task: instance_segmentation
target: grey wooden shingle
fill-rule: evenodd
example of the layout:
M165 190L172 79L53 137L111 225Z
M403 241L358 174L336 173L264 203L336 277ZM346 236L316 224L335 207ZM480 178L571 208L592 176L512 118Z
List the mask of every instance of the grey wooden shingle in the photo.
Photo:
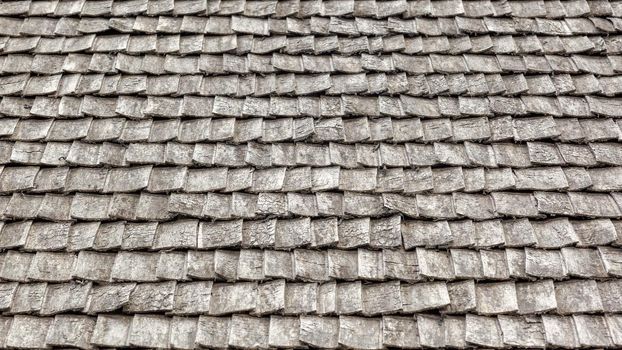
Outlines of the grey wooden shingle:
M6 338L6 346L45 347L46 345L46 339L47 333L54 319L50 317L23 316L19 315L14 317L13 323Z
M176 283L172 280L167 282L145 283L137 284L133 291L130 293L128 301L123 307L123 310L129 313L139 313L152 312L171 311L173 307Z
M54 346L74 346L80 348L86 348L90 347L90 340L96 323L95 318L87 316L59 315L55 317L46 339L46 344Z
M400 290L402 302L402 309L406 312L415 312L438 309L443 307L449 305L450 301L446 286L444 282L431 282L429 283L422 283L409 286L402 286Z
M0 311L0 347L296 348L529 347L614 347L622 344L619 295L622 202L620 176L620 87L619 3L603 1L282 1L206 0L52 1L0 3L1 26L0 129L0 225Z
M576 281L558 282L555 286L555 293L558 305L557 308L558 312L562 314L567 314L579 312L593 312L602 310L602 303L598 291L596 283L590 280L584 281L578 280ZM592 297L586 298L585 296L589 295Z
M128 344L136 346L167 347L168 339L170 329L168 318L163 316L147 315L137 315L133 317L131 329L128 340Z
M243 311L250 311L254 309L256 304L257 285L255 283L245 282L247 283L227 284L215 284L212 288L212 293L210 301L210 314L217 315L228 314Z
M41 310L46 290L47 283L31 283L27 284L23 284L19 285L15 292L10 310L9 311L16 314L23 313L34 313Z
M132 320L132 316L114 316L102 315L97 317L97 319L91 339L92 344L100 346L127 346L128 335L129 333Z
M502 338L501 329L497 320L495 317L473 315L469 314L466 317L466 334L465 339L467 343L481 346L500 347L502 346Z
M116 280L141 281L156 281L155 272L157 265L157 254L150 253L128 252L121 252L118 253L113 266L112 269L111 277Z

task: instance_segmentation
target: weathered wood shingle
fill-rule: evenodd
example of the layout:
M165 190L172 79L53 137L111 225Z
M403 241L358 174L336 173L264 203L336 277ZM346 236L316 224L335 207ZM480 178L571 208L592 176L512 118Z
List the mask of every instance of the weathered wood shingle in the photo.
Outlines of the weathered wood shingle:
M0 4L0 279L0 347L22 348L103 347L181 348L321 348L614 347L622 345L620 290L622 229L620 92L622 7L617 1L514 1L460 0L441 1L267 0L76 1L13 1Z

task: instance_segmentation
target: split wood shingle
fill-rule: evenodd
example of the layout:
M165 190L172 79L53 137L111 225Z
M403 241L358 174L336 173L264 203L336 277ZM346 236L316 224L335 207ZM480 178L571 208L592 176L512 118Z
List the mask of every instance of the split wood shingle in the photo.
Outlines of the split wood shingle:
M622 347L622 40L622 1L354 0L103 0L20 1L0 2L0 348L305 348L472 348Z

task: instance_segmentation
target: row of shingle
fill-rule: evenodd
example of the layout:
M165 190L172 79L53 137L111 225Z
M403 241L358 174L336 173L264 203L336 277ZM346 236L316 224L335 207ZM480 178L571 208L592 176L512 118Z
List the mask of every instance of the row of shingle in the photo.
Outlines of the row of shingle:
M24 73L31 72L49 74L64 72L79 73L115 73L119 71L132 74L148 73L155 74L173 73L190 74L204 73L213 74L235 73L246 74L253 72L263 74L278 72L311 73L322 73L397 72L405 72L413 74L432 73L506 73L515 72L546 73L575 73L583 72L609 76L614 75L621 70L620 64L621 56L593 56L574 54L569 56L553 55L527 55L447 54L427 54L419 55L396 53L381 55L363 53L359 55L349 51L347 56L337 55L292 55L277 53L262 55L253 54L191 55L186 56L170 55L127 55L122 53L114 54L80 54L72 53L65 55L41 55L15 54L2 56L1 63L3 73ZM162 67L151 67L152 63L159 63Z
M111 16L143 15L152 16L172 14L176 16L195 15L199 16L212 15L218 15L227 16L239 14L251 17L271 17L275 18L292 17L302 18L317 15L329 16L338 15L353 15L367 17L385 17L401 14L407 11L413 12L408 16L423 15L431 15L433 7L435 16L448 16L444 7L434 6L428 1L417 5L426 9L426 13L415 12L415 4L410 4L405 0L390 2L372 0L365 4L358 4L353 1L295 1L279 3L275 0L261 1L230 0L211 2L205 0L181 2L168 0L151 3L145 0L139 1L103 1L99 2L79 0L66 4L59 4L54 1L42 1L38 4L32 4L28 1L20 1L13 4L7 4L0 9L0 14L4 15L55 16L72 16L76 15L87 17L91 16L106 17ZM603 16L615 14L614 7L605 7L597 5L590 6L584 1L580 4L568 8L575 16L588 15L593 8L594 14ZM461 9L451 15L465 14L469 16L477 16L492 15L492 5L490 1L485 1L486 11L477 11L476 1L465 1L465 5L457 1L455 5ZM498 7L499 15L503 15L507 13L508 6Z
M119 167L140 164L164 165L162 164L214 166L240 168L251 166L259 168L293 166L327 167L335 165L347 168L370 167L380 167L397 168L414 166L421 167L439 165L496 168L500 166L520 168L532 166L585 166L622 165L621 147L620 143L591 143L587 145L544 142L529 142L525 144L497 143L490 145L469 142L461 143L437 142L433 144L412 143L400 144L381 143L377 145L360 143L355 145L332 143L327 144L307 143L281 143L265 144L252 142L235 145L220 142L210 143L182 144L174 142L164 143L132 143L128 146L116 143L52 142L16 142L0 141L0 164L19 164L65 166L69 164L90 167L104 165ZM507 180L501 185L494 185L489 188L512 188L515 181L511 175L511 169L489 170L490 178ZM478 183L473 188L484 188L486 181L484 171L480 169L468 174ZM251 186L250 177L237 185L244 189ZM36 171L31 168L29 174L36 175ZM3 191L12 191L10 186Z
M149 96L145 98L129 96L111 97L102 97L87 95L82 98L65 96L61 98L39 97L35 98L3 97L0 103L0 113L10 116L27 116L34 115L47 116L76 117L84 115L106 118L121 116L140 118L147 116L174 118L185 116L211 116L215 115L231 117L289 117L312 116L333 117L356 115L372 117L385 116L418 116L426 118L509 115L541 114L557 116L584 117L598 115L621 117L622 99L590 96L582 97L561 96L557 97L540 96L502 97L497 96L483 97L451 97L439 96L434 98L416 97L403 94L398 97L384 96L358 96L354 95L307 97L280 97L260 98L254 97L238 98L222 96L211 97L189 96L179 97ZM52 79L54 75L37 79Z
M447 97L425 98L403 95L399 97L379 96L356 96L352 95L311 97L232 98L223 96L209 97L187 96L180 98L153 96L145 98L128 96L112 97L100 97L87 95L82 98L65 96L59 99L44 97L31 98L3 97L0 103L0 112L9 116L47 116L76 117L86 115L108 118L123 115L135 118L143 118L147 115L151 116L173 118L183 116L211 116L216 115L237 117L258 116L262 117L271 116L315 116L330 117L350 115L361 115L375 117L383 115L394 116L404 116L409 115L436 118L444 116L452 117L465 116L482 116L512 114L541 114L557 116L586 117L594 114L619 117L622 100L613 98L585 97L569 97L523 96L519 98L503 97Z
M183 144L174 142L162 143L133 143L128 146L114 143L54 142L45 143L0 141L2 148L0 154L0 164L8 163L64 166L69 165L96 166L101 165L124 166L131 164L169 164L190 166L195 165L242 167L249 165L261 167L300 166L326 167L334 164L346 168L366 167L399 167L441 165L475 167L479 166L523 168L538 165L566 165L575 166L622 165L619 145L615 143L592 143L585 145L562 143L529 142L525 145L505 143L495 143L488 145L467 142L454 144L450 143L419 144L411 143L393 145L382 142L379 147L369 144L352 145L333 143L326 144L304 143L283 143L265 144L253 143L234 145L222 143L211 143ZM139 142L148 137L149 129L138 129L147 123L128 123L124 132L118 140L122 142ZM484 172L474 170L468 175L482 186L474 186L474 191L484 186ZM507 177L509 183L501 188L511 188L515 181ZM204 123L191 123L187 126L204 126ZM197 142L202 140L184 140L188 142ZM120 124L110 123L111 128ZM250 187L250 183L241 188Z
M314 194L271 192L265 191L257 195L239 192L229 194L177 193L157 195L144 192L140 194L112 195L80 193L73 195L28 195L20 193L0 197L6 203L3 215L8 218L19 219L35 218L61 220L108 220L116 215L141 220L166 220L178 215L194 217L207 217L219 219L298 215L314 217L321 216L366 216L377 217L395 213L416 217L439 219L456 219L464 216L471 218L526 217L537 218L559 215L570 215L586 217L607 217L616 218L622 216L619 205L622 200L618 192L610 193L572 192L567 193L545 192L528 193L514 192L495 192L491 195L467 194L440 194L408 196L395 193L371 194L347 191L343 192L319 192ZM111 189L117 188L121 191L133 188L139 180L127 179L128 183L120 182L116 187L104 186ZM236 173L247 176L250 171ZM479 208L472 206L472 202L478 202ZM114 214L119 210L123 210L123 214ZM266 182L267 187L274 185Z
M100 252L82 251L78 254L40 251L33 253L13 251L1 255L3 265L0 276L3 280L25 282L29 281L62 282L78 279L106 282L116 281L153 282L164 280L199 280L256 281L278 278L301 281L327 282L333 280L360 280L367 281L400 280L410 282L430 279L437 280L496 280L550 278L560 280L569 278L602 279L622 276L622 249L599 245L598 249L567 247L556 250L529 248L515 248L484 250L457 248L442 250L420 248L410 251L388 249L373 251L361 248L354 250L313 250L297 249L292 252L286 251L245 249L241 250L134 252ZM134 236L123 237L123 242L103 241L102 234L91 238L91 244L100 249L110 248L114 244L125 248L150 246L149 237L153 240L153 236L140 237L135 235L146 234L156 225L127 225ZM54 249L64 243L61 228L54 232L40 234L37 238L53 236L50 242L28 240L24 248ZM187 235L180 237L186 241L172 242L158 231L153 247L165 249L193 246ZM393 248L401 243L399 238L375 232L372 243L373 247L388 246ZM320 232L314 241L314 246L336 239ZM227 245L228 236L218 242L203 239L199 245L203 247L209 244ZM266 236L253 237L254 232L247 232L251 237L245 240L269 240ZM556 228L553 222L540 229L539 233ZM115 230L119 225L100 225L101 229ZM7 242L7 236L2 236L3 248L15 242ZM480 236L469 239L497 239L500 237L483 237L480 231ZM558 237L557 242L570 241L572 237ZM34 224L32 230L53 226ZM85 228L85 224L76 226L72 233ZM2 235L14 228L7 224ZM359 237L348 240L347 236L343 243L350 243ZM414 233L404 238L415 240ZM89 237L81 238L85 246ZM487 225L476 225L481 230ZM116 234L118 230L106 233ZM517 240L525 237L511 237ZM600 228L594 224L590 228Z
M290 16L310 16L314 14L336 11L337 3L322 4L322 1L298 2L287 2L281 5L275 0L260 1L230 0L212 2L205 0L176 2L172 0L159 1L154 3L146 0L130 1L92 1L78 0L65 3L47 0L30 3L30 1L18 1L0 6L0 14L14 16L18 15L41 16L71 16L76 15L88 17L93 16L99 17L137 15L144 14L150 16L172 14L176 16L191 15L211 15L215 14L224 15L244 14L245 16L256 17L272 16L276 18ZM388 4L379 4L386 8ZM345 4L349 7L355 6L352 4ZM612 8L609 12L613 13Z
M558 248L570 245L589 246L621 243L622 231L619 222L604 218L595 220L573 221L563 218L540 221L523 219L514 220L489 220L493 215L487 196L459 194L454 195L460 217L467 215L479 220L486 219L491 221L473 222L469 220L453 221L416 221L402 220L397 216L376 219L362 218L339 221L335 218L317 219L288 219L287 196L268 194L260 195L258 217L270 211L285 218L268 220L220 221L212 224L190 220L155 223L96 222L75 224L23 221L8 223L11 216L25 219L37 217L45 220L66 221L71 219L69 208L73 196L61 196L49 194L45 196L14 196L13 203L18 198L35 208L22 208L22 212L6 210L10 197L1 197L3 217L7 221L0 229L0 245L4 248L21 247L28 250L66 250L94 249L98 250L125 249L154 249L188 247L194 248L235 247L274 247L281 249L309 246L314 247L333 245L345 248L368 246L375 248L389 248L402 246L402 238L407 249L419 246L488 248L497 246L518 247L535 245L546 248ZM171 219L172 215L166 210L183 211L195 217L206 215L231 218L256 216L245 208L220 208L220 214L214 208L204 214L203 201L212 196L202 196L196 203L188 202L186 207L174 195L170 204L166 202L166 196L117 194L113 196L108 213L104 207L102 217L129 220L158 220ZM424 207L417 209L415 198L386 195L387 205L394 212L399 210L415 217ZM325 214L338 216L340 208L335 209L320 207ZM317 196L326 200L340 198L339 194L326 193ZM467 208L468 199L487 206L483 208ZM158 201L158 212L148 212L150 201ZM165 235L185 238L177 244L171 243ZM254 196L246 194L233 193L234 204L241 198ZM264 202L269 201L281 201L271 209ZM438 196L425 196L420 198L438 200ZM212 231L224 231L219 239ZM303 194L289 198L308 197ZM451 200L451 195L440 197ZM552 198L560 197L551 192ZM297 228L299 236L293 235Z
M541 190L548 191L557 190L605 192L622 190L620 167L591 168L586 170L581 168L544 167L513 169L504 168L496 169L452 167L437 168L423 167L416 169L393 168L389 169L323 167L319 168L301 167L290 168L280 167L253 170L249 168L231 169L224 167L204 169L181 167L155 167L148 165L120 168L41 168L32 166L0 168L0 193L21 192L39 193L46 192L88 192L103 193L147 191L153 193L183 192L188 193L225 192L243 191L252 193L273 192L296 192L338 190L343 191L388 193L392 192L409 194L430 192L435 193L449 193L457 191L474 192ZM569 203L564 194L535 192L535 195L542 209L555 202ZM564 205L562 212L552 211L551 213L572 215L573 211L570 205Z
M559 316L554 315L528 316L500 315L496 317L474 315L442 317L430 314L417 314L415 318L400 316L384 316L380 318L366 318L355 316L325 317L311 316L290 317L286 316L273 316L260 318L243 315L224 317L203 316L189 318L147 314L134 316L124 315L101 315L94 317L75 315L59 315L55 317L13 316L0 319L0 346L37 348L67 346L85 348L93 346L191 349L195 347L264 349L271 348L354 348L373 349L394 348L470 348L474 346L482 346L488 348L513 348L518 347L537 348L560 347L568 348L589 347L612 347L622 345L622 317L616 314Z
M507 117L496 118L480 117L454 119L446 118L435 118L431 119L383 117L373 118L361 117L293 118L289 117L275 118L246 118L158 119L144 118L137 120L122 118L84 118L62 119L14 118L6 117L0 119L0 140L24 141L14 145L15 152L28 147L43 148L44 144L28 146L28 141L64 142L82 140L88 142L114 142L157 143L175 141L184 143L215 142L244 143L253 141L272 143L307 140L313 143L329 143L330 152L336 152L347 145L332 144L332 142L351 143L387 142L400 143L418 140L427 143L442 141L455 142L474 141L495 142L512 140L516 142L551 139L566 142L590 142L615 141L622 138L622 119L602 118L555 118L551 116L531 117ZM562 154L569 154L568 150L581 146L559 143ZM492 143L493 147L503 147L500 143ZM20 157L16 154L11 160L19 161ZM574 163L569 156L566 161Z
M537 192L538 208L533 195L504 192L495 192L492 196L463 194L402 196L394 194L372 195L324 192L315 195L266 193L255 195L234 192L232 196L215 194L188 194L158 195L116 194L112 196L79 194L70 196L48 194L41 196L16 194L12 197L2 197L2 218L8 222L0 227L0 245L4 248L20 247L49 250L94 248L100 250L198 247L204 249L240 246L285 249L308 246L316 247L334 245L343 248L366 246L377 248L401 247L412 248L421 246L450 247L538 246L548 248L556 248L577 244L581 246L607 245L618 241L621 234L618 222L602 219L570 222L564 217L541 221L533 220L551 212L555 215L573 214L594 217L619 217L621 213L610 195L576 192L568 194L549 192ZM36 219L63 221L78 219L94 221L114 219L133 220L170 220L178 214L185 216L240 220L207 222L187 220L148 224L119 222L74 224L21 221L9 223L10 219ZM379 216L398 213L411 217L488 220L484 221L435 221L403 220L397 215L371 219L367 217L337 220L343 216L347 214ZM532 221L490 220L502 216L531 216ZM241 220L266 216L273 217L267 220ZM312 221L309 217L292 218L292 214L314 216ZM620 195L616 192L613 197L620 200ZM333 217L317 218L318 214ZM91 208L80 208L85 203Z
M241 15L252 17L263 17L282 18L286 17L305 18L318 15L323 16L345 16L383 18L394 16L409 18L421 16L442 17L460 16L473 17L496 16L512 16L520 18L555 18L593 16L622 16L622 7L616 2L583 0L568 2L554 0L512 1L469 0L435 1L426 0L422 1L403 0L389 1L372 0L361 3L354 0L287 1L282 3L275 0L254 1L238 0L211 1L201 0L176 2L172 0L166 0L153 3L146 0L126 1L117 1L109 0L100 2L80 0L65 3L47 0L38 2L24 1L17 1L0 6L0 15L59 16L79 16L83 17L96 16L100 17L138 15L155 16L172 14L176 16L194 15L199 16L218 15L222 16Z
M7 4L0 9L1 15L58 16L69 16L78 15L82 17L96 16L100 17L136 15L143 15L152 16L172 14L176 16L195 15L199 16L212 15L219 15L226 16L240 14L251 17L271 17L275 18L292 17L302 18L317 15L324 15L328 16L346 14L368 17L386 17L414 10L415 6L404 0L389 2L371 0L362 6L352 1L292 1L281 3L275 0L254 1L236 0L230 0L210 2L205 0L176 2L172 0L159 1L155 3L151 3L146 0L138 1L116 1L110 0L98 2L79 0L66 4L59 4L54 1L40 1L40 4L32 4L28 1L20 1L13 4ZM577 16L588 14L593 9L595 15L611 15L615 13L614 8L595 5L590 6L584 1L580 6L576 5L568 8ZM455 14L464 14L468 16L483 16L490 13L492 7L490 1L486 1L486 11L483 15L474 5L480 2L470 1L465 1L465 6L461 2L454 5L462 8ZM434 6L436 16L445 16L443 8L438 6ZM432 6L429 1L425 4L417 4L426 7L430 15L432 10ZM411 13L411 17L418 13ZM583 12L586 7L588 12Z
M409 194L422 193L449 193L461 190L468 193L518 190L552 191L557 190L603 192L622 190L620 167L584 168L538 167L510 169L504 168L498 169L453 167L433 168L424 165L415 169L392 168L388 169L324 167L317 168L303 167L280 167L261 169L216 167L212 168L155 167L148 165L120 168L41 168L32 166L0 167L0 193L22 192L37 193L51 192L56 193L91 192L102 193L146 191L153 193L183 192L187 193L228 192L244 191L252 193L267 192L297 192L337 190L346 191L386 193L393 192ZM551 198L549 194L536 192L537 199Z
M130 97L125 95L173 96L188 95L213 96L261 97L273 94L296 96L322 94L327 97L344 94L356 94L391 95L402 94L414 96L454 96L458 95L475 96L498 95L512 96L521 95L597 95L614 96L622 93L622 76L596 78L590 74L571 75L567 74L549 75L539 74L526 76L522 74L440 74L416 75L375 73L303 75L299 74L237 75L212 76L190 75L164 75L156 76L134 75L74 74L59 74L48 76L36 76L24 73L0 77L0 95L5 96L13 95L32 96L54 95L61 96L81 96L95 94L102 96L121 95L122 99L138 104L145 104L145 97ZM404 112L400 102L394 102L395 98L381 96L383 105L378 106L380 114L402 116ZM51 101L44 107L52 110L41 110L40 114L48 115L59 108L52 97L38 97L44 101ZM143 117L143 110L125 108L117 112L135 117ZM519 109L515 113L524 113L525 106L514 106ZM170 113L179 113L172 109Z
M192 16L126 17L98 18L86 17L76 18L66 17L58 18L29 16L24 19L13 17L0 17L1 30L0 34L15 37L33 37L75 36L106 32L161 34L195 33L211 35L221 35L250 34L262 37L284 35L341 35L350 37L365 36L386 36L396 34L435 36L443 35L536 33L543 35L555 35L566 36L588 34L614 33L622 29L622 22L616 17L601 18L597 17L553 19L514 19L488 17L482 18L471 18L460 16L437 19L421 17L413 19L403 19L395 17L384 19L373 19L362 17L313 16L306 19L301 19L290 17L286 19L261 19L235 15L233 16L212 16L206 17ZM124 43L100 43L103 48L109 46L115 48ZM128 38L117 34L122 42Z
M303 18L289 17L282 19L255 18L243 15L221 16L199 16L181 15L152 17L123 14L123 17L101 18L65 16L61 18L30 16L23 20L16 18L3 18L3 29L0 33L4 35L21 36L32 36L77 35L102 32L112 30L124 33L132 32L147 33L165 33L250 34L263 36L285 34L308 34L312 33L321 35L336 34L352 36L365 35L383 36L393 33L435 35L452 35L466 33L493 33L497 34L529 32L551 35L566 35L592 33L616 32L622 25L616 16L601 14L599 18L594 15L587 18L560 17L556 19L550 18L515 18L511 19L491 17L491 13L476 19L458 14L441 18L433 18L418 16L412 19L398 17L399 12L395 12L377 19L358 14L351 17L344 13L339 14L319 13ZM367 1L366 6L373 4Z
M618 281L573 280L558 282L546 279L535 282L513 282L475 283L471 280L446 283L442 281L408 284L397 281L363 284L359 281L322 283L286 282L282 279L260 283L254 282L214 283L210 281L183 282L167 281L162 282L94 284L83 282L74 282L50 284L43 282L26 283L8 282L0 284L3 310L11 314L32 314L51 315L66 312L81 312L93 314L122 310L126 313L164 312L176 315L195 315L199 314L224 315L236 313L296 315L300 314L337 315L360 314L371 316L386 314L409 314L429 311L453 314L476 312L481 315L551 313L564 314L620 312L622 308L620 288L622 284ZM73 289L72 299L68 300L65 294Z
M339 117L317 120L311 118L297 119L289 118L267 119L260 118L242 119L229 118L221 119L193 119L181 121L177 119L158 120L144 119L140 121L112 118L100 119L84 118L68 120L0 118L0 138L8 140L29 141L60 141L83 140L89 142L114 141L127 142L152 142L177 141L188 143L211 141L229 141L240 143L256 140L267 143L307 139L313 142L371 142L386 141L401 142L419 140L430 142L445 140L457 142L470 140L477 141L485 140L494 141L513 139L517 141L558 138L562 141L583 142L614 140L620 138L620 130L613 119L556 119L545 117L513 120L509 117L489 120L485 117L454 120L446 119L393 119L389 117L375 119L359 118L343 119ZM15 146L16 152L23 148L43 148L18 142ZM2 153L8 155L11 151L7 149ZM539 128L530 127L534 122Z
M296 95L307 95L307 89L322 86L325 100L334 100L337 89L347 89L346 93L388 95L400 93L415 96L434 96L441 95L452 104L451 96L461 95L472 96L497 95L513 96L521 94L528 95L599 95L612 96L620 94L622 77L607 77L597 78L592 75L534 75L525 77L521 74L506 75L490 74L452 74L448 75L438 74L409 76L405 74L387 75L383 73L382 74L333 75L325 74L314 76L288 74L260 76L251 75L243 76L236 75L209 77L194 75L148 77L144 75L127 75L79 74L44 76L33 76L21 74L0 78L3 83L0 93L4 95L25 94L31 96L38 94L32 89L56 89L57 96L83 96L90 93L105 96L120 94L121 104L115 114L144 119L145 94L156 101L167 95L185 95L184 102L169 101L170 104L183 104L170 112L176 115L203 116L212 115L213 98L189 95L218 96L248 96L261 97L271 94ZM70 105L60 99L38 95L34 101L12 99L2 105L5 114L27 115L27 109L20 111L15 108L14 103L22 103L27 106L34 104L31 113L40 116L56 116L60 113L84 114L80 110L80 101ZM304 114L281 100L286 98L277 98L271 107L267 101L257 101L257 111L242 107L242 113L264 116L271 113L285 113ZM403 101L396 102L394 98L382 96L378 107L370 106L370 114L404 116ZM328 106L318 106L317 98L301 97L299 103L313 107L306 114L314 112L329 115L345 115L340 102L333 101L333 110ZM510 106L513 110L494 112L510 114L526 114L526 107L519 101ZM590 114L588 110L560 111L558 107L549 113L571 115ZM208 109L200 110L193 103L202 103ZM496 101L502 102L504 97L491 97ZM52 85L39 85L39 82L53 82ZM455 112L445 111L447 115L455 116ZM293 112L279 108L294 108ZM137 94L142 96L126 96L131 94ZM150 109L146 113L155 113Z
M292 37L280 35L265 38L248 35L230 35L206 37L202 35L126 35L122 37L88 34L83 36L57 37L0 37L0 50L6 54L13 54L21 52L33 52L39 54L94 52L96 57L119 52L131 54L195 54L203 52L212 54L229 52L241 55L250 54L251 66L255 67L262 57L255 56L277 51L289 54L311 53L318 55L333 53L351 54L356 53L383 53L400 52L404 54L431 54L492 53L501 55L506 54L558 54L597 53L619 54L622 49L619 42L619 36L582 35L570 37L527 35L521 36L504 35L500 36L478 35L449 37L445 36L404 36L400 34L383 37L361 37L355 38L332 36L319 36L307 35ZM106 62L100 59L93 68L100 70L106 68ZM533 60L541 60L541 56L526 57L528 65ZM613 56L612 63L619 62L619 58ZM120 44L107 38L122 40ZM22 59L28 59L25 55L21 55Z
M173 213L192 216L196 215L216 218L229 217L233 211L237 217L253 217L257 215L281 215L289 213L304 216L337 215L371 216L375 217L394 213L398 213L414 217L418 216L437 219L467 217L479 219L501 217L542 217L546 215L570 215L596 217L618 217L622 215L620 207L614 199L621 200L617 194L578 192L561 193L547 192L537 192L535 196L527 193L494 192L490 195L425 195L407 196L396 194L373 195L346 191L343 196L339 193L325 192L307 195L294 193L282 194L262 193L256 197L247 195L240 196L216 195L188 194L170 194L167 211ZM75 205L80 205L80 200L72 202L71 213L73 217L80 218L80 212L73 209ZM94 200L103 200L102 195L83 195ZM11 209L21 207L19 199L14 207L10 201L6 213ZM90 211L85 211L84 215L90 219ZM23 195L17 195L13 197L21 199ZM479 208L472 207L475 201ZM201 209L202 200L205 203ZM266 200L270 202L267 206Z
M151 167L124 168L111 171L111 182L106 184L109 170L102 168L42 168L31 166L29 167L4 167L0 180L2 192L26 191L35 193L44 191L65 192L83 191L90 192L100 192L107 188L122 188L126 191L147 188L154 192L163 191L183 190L187 192L200 192L219 191L230 192L248 190L252 192L271 191L291 191L345 189L369 191L418 193L430 191L440 193L457 190L464 190L468 192L526 189L547 190L560 189L579 190L589 188L598 191L618 190L617 168L605 168L586 170L579 168L560 168L556 167L518 170L513 171L508 168L492 169L451 167L432 170L429 166L414 170L395 168L378 172L374 169L343 170L344 176L342 181L339 167L310 168L304 167L290 169L276 168L255 171L249 168L229 169L225 167L201 170L197 169L163 167L153 170L166 178L159 182L148 183ZM370 174L376 174L361 185L356 184L348 179L358 174ZM200 177L219 177L219 182L205 183ZM124 179L135 175L141 175L127 184ZM139 184L140 180L144 182L144 186ZM307 175L306 179L299 178Z

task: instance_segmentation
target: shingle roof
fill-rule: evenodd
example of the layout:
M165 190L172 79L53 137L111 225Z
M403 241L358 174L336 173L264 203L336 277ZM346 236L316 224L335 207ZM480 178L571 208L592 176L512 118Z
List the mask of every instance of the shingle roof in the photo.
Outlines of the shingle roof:
M0 3L0 348L178 348L469 348L622 347L622 1L352 0L20 0Z

